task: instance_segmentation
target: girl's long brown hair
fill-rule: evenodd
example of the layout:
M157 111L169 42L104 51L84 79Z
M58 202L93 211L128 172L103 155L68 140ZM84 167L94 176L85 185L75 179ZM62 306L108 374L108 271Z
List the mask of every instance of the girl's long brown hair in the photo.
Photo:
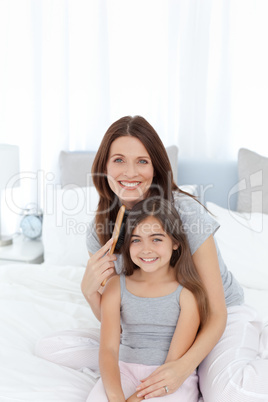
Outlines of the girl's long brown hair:
M174 244L179 244L179 248L173 251L170 262L170 265L174 268L177 280L183 286L191 291L195 297L197 302L202 326L205 323L209 315L209 304L206 290L193 262L187 237L184 232L182 223L179 215L177 211L170 201L154 197L142 201L136 204L130 212L126 221L125 238L122 251L124 260L122 272L126 275L132 275L135 269L139 268L131 259L129 250L131 242L131 235L136 226L149 216L153 216L157 219L168 236L173 240Z
M108 183L106 172L109 153L112 142L118 138L124 136L131 136L139 139L146 149L151 159L154 170L154 178L148 196L158 195L165 199L172 200L172 191L177 190L183 193L174 182L171 165L165 148L160 138L152 126L141 116L126 116L118 120L111 125L105 134L98 150L92 166L92 170L93 182L98 192L100 197L95 221L97 234L101 245L105 244L111 236L114 224L119 207L119 201L117 197L111 189Z

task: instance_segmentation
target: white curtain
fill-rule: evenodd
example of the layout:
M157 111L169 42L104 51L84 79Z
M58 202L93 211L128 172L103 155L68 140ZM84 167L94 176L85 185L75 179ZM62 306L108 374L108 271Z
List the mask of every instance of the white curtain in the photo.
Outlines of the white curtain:
M16 203L23 207L26 203L38 200L37 196L41 191L35 178L37 174L50 181L59 182L58 157L60 150L96 150L107 127L116 119L124 115L142 114L156 129L165 145L177 144L180 150L180 157L186 159L236 159L239 147L247 147L258 152L267 154L268 111L268 60L267 49L268 27L267 21L268 9L268 0L0 0L0 142L20 145L21 169L25 173Z

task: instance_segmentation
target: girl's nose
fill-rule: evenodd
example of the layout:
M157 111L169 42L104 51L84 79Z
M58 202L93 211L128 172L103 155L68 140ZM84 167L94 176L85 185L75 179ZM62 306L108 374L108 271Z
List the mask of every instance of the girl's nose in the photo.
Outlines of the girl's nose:
M150 245L150 244L145 243L143 247L142 251L144 254L148 254L152 253L152 251Z

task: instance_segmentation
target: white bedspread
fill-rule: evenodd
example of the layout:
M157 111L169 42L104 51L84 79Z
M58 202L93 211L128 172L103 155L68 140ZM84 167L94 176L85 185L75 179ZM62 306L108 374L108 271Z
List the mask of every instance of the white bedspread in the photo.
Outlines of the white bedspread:
M41 265L8 265L0 267L0 320L1 324L0 335L0 402L21 401L42 401L84 402L94 382L94 376L48 362L35 356L34 351L35 344L39 338L58 330L78 328L96 327L100 325L93 315L80 290L80 284L84 270L83 268L68 266L64 267Z
M84 270L82 267L42 265L19 265L0 266L0 326L0 402L23 401L42 401L84 402L94 382L95 377L93 372L81 372L54 364L35 356L34 348L38 339L59 330L82 328L99 327L98 322L91 311L80 290L80 285ZM246 289L246 297L251 305L255 305L264 315L267 311L268 291L260 291L252 289Z

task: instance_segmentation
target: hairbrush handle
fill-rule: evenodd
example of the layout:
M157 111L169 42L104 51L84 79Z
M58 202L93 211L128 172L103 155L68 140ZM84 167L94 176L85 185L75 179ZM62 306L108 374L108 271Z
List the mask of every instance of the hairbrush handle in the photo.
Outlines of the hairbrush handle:
M126 207L123 205L122 205L119 210L116 218L115 225L113 230L112 237L114 240L111 247L108 252L109 255L112 255L114 251L119 236L122 223ZM107 279L104 279L101 284L101 286L105 286Z

